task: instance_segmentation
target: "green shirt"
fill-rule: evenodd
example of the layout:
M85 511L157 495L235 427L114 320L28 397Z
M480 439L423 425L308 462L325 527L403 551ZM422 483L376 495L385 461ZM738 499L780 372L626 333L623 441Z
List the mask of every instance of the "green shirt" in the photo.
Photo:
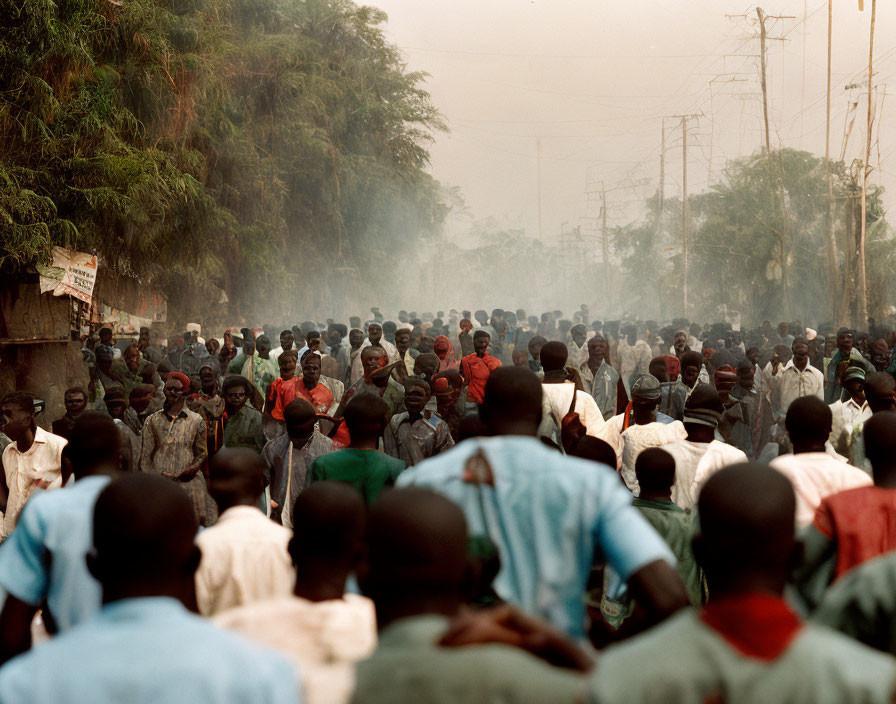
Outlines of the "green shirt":
M223 446L229 448L248 448L260 453L264 448L266 441L263 433L261 413L248 405L244 405L237 413L229 417L225 416L225 424L223 436Z
M450 626L447 618L434 615L420 615L395 622L382 631L376 651L370 658L358 664L356 672L356 687L351 704L398 704L424 702L431 704L512 704L516 702L549 702L559 704L583 700L585 680L579 674L549 665L523 651L504 645L482 645L452 648L438 647L438 641Z
M368 505L372 504L385 487L393 486L398 476L406 467L406 463L376 450L364 450L347 448L317 458L310 466L312 481L334 480L351 484L363 495Z

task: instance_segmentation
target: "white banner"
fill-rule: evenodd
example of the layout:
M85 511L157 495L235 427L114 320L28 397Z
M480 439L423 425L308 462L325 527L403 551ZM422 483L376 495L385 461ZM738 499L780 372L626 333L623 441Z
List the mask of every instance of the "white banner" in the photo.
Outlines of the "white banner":
M52 292L54 296L68 295L90 304L97 276L98 260L97 256L71 250L60 247L54 247L53 260L51 266L38 266L41 293Z

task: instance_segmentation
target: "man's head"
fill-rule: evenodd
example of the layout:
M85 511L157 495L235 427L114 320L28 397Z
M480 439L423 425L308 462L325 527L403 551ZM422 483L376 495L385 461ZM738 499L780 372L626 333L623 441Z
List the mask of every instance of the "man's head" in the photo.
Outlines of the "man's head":
M294 535L289 543L289 552L297 574L296 595L314 601L319 601L329 598L341 598L348 575L356 570L362 557L367 519L367 509L361 494L352 486L338 481L321 481L311 485L296 498L291 514ZM332 588L333 593L328 592L327 587Z
M612 447L605 441L589 435L584 435L578 441L567 453L571 456L586 459L605 465L615 470L616 466L617 458L616 454Z
M606 340L603 336L598 334L593 337L589 340L587 345L589 360L595 362L608 358L609 348Z
M479 413L482 421L491 435L536 435L542 416L542 386L537 376L528 368L507 366L497 368L489 375Z
M570 335L575 344L580 347L585 344L587 331L585 325L581 324L575 324L570 330Z
M552 341L544 344L541 350L540 361L545 373L563 370L566 364L568 357L568 350L565 344L559 341Z
M289 437L294 440L304 440L310 437L313 433L317 417L314 407L306 400L302 398L296 398L284 407L283 412L286 432Z
M889 349L887 342L882 339L876 339L870 346L870 361L877 371L884 371L890 366Z
M216 453L209 462L209 472L210 478L209 493L222 513L230 507L242 505L255 506L264 490L265 478L265 466L259 454L253 450L245 448L223 448Z
M865 454L872 467L875 485L896 488L896 412L890 411L883 411L875 414L864 423L862 434L862 440L864 444Z
M372 346L373 345L378 345L383 336L383 330L381 325L376 322L371 322L368 326L368 338Z
M529 353L534 360L540 360L541 351L543 347L547 342L546 338L540 335L535 335L528 343L527 348Z
M303 383L308 390L315 388L319 382L321 375L321 356L313 351L305 354L302 360L302 377Z
M222 385L222 395L224 399L226 411L228 415L232 415L242 409L248 400L251 392L251 386L247 379L239 375L230 375L224 378Z
M679 330L675 335L673 339L673 347L680 356L688 346L688 333L683 330Z
M137 373L140 360L140 352L137 345L130 345L124 350L123 357L124 361L129 371L134 374Z
M758 347L753 346L746 350L746 359L754 366L758 364L760 356L760 351Z
M68 463L76 480L93 474L113 472L121 468L121 436L112 418L102 413L93 411L86 411L76 419L69 436L68 442L63 450L63 462Z
M266 358L271 349L271 343L269 339L266 335L260 335L256 340L256 347L257 351L261 357Z
M389 418L389 405L379 397L373 394L361 394L353 397L345 408L344 418L353 444L379 439Z
M288 380L295 378L298 356L297 351L293 349L289 349L282 352L277 359L281 379Z
M824 356L829 358L832 357L835 351L838 347L838 337L834 332L825 336L824 352Z
M703 355L699 352L689 351L683 354L680 359L681 365L681 380L683 384L692 389L697 382L704 362Z
M744 463L724 468L710 477L703 486L698 501L700 533L694 540L694 553L706 576L712 600L737 592L761 591L781 595L794 566L801 560L801 552L795 540L795 497L790 480L766 465Z
M395 336L395 345L397 350L401 353L405 352L410 348L411 336L411 331L406 328L401 328L396 331Z
M118 386L108 388L103 399L110 416L115 419L122 419L125 412L128 406L127 398L122 387Z
M375 602L380 630L397 618L426 614L455 615L466 596L472 581L468 557L467 530L463 512L455 503L428 489L404 488L384 492L370 509L367 531L367 558L358 575L362 591Z
M380 346L370 345L362 350L360 354L362 366L365 377L369 377L375 371L385 366L388 361L385 350Z
M804 396L793 401L787 411L785 419L785 426L795 453L816 452L824 452L826 442L830 434L832 425L832 414L829 406L815 396Z
M388 320L390 321L386 321L382 324L383 334L387 340L394 339L397 329L397 325L394 321Z
M7 394L0 402L0 413L3 424L0 428L12 441L17 442L21 439L24 439L29 432L33 433L36 429L34 399L33 395L24 391L17 391Z
M129 396L129 403L131 408L139 414L144 412L149 406L155 393L155 387L150 384L140 384L132 389Z
M453 406L458 400L463 388L463 378L460 373L456 368L450 368L440 372L433 377L432 386L432 392L436 395L438 407L441 413Z
M417 356L414 365L414 374L422 377L427 383L431 383L433 376L439 371L440 365L439 358L435 353L425 352Z
M114 354L111 347L103 346L98 346L95 353L97 366L104 373L108 375L114 359Z
M719 423L724 409L722 400L718 392L707 384L697 384L685 404L683 422L688 433L689 438L698 442L710 442Z
M864 368L856 366L850 366L845 371L842 377L842 384L852 399L861 404L865 401L865 396L864 387L866 375Z
M804 338L796 338L792 344L791 348L793 364L797 369L802 370L806 369L809 361L809 349L808 344Z
M660 381L655 377L650 374L643 374L635 380L631 387L631 400L633 409L640 419L641 414L655 411L661 398L661 388Z
M837 331L836 344L840 352L842 357L848 357L850 354L854 344L854 334L852 330L842 327Z
M104 327L99 330L99 339L101 343L106 346L111 347L114 342L113 336L113 332L109 327Z
M473 340L474 352L480 357L484 356L488 349L490 342L490 334L481 330L477 330L473 336Z
M286 329L281 331L279 337L280 344L282 351L292 350L295 340L295 336L291 329Z
M199 370L200 387L203 392L209 395L215 394L217 390L218 375L215 369L210 365L203 365Z
M352 349L354 350L359 348L363 342L364 338L364 334L363 331L357 328L352 328L349 333L349 342Z
M755 366L750 360L745 358L739 362L736 369L737 379L737 385L745 389L749 390L754 387L755 379Z
M191 386L189 379L186 375L180 372L170 372L164 386L165 406L169 408L176 406L180 403L190 394Z
M896 380L889 374L885 372L873 372L866 375L864 385L865 397L873 414L883 411L896 410Z
M477 310L474 315L476 321L480 323L480 325L484 326L488 324L488 313L484 310Z
M87 402L87 393L81 386L66 389L64 396L64 405L68 416L72 418L76 417L86 410Z
M671 489L675 480L675 460L668 452L658 447L652 447L644 450L636 457L635 471L640 488L640 496L644 498L659 499L671 499Z
M737 384L739 377L734 367L728 365L724 365L715 370L713 377L715 387L723 403L727 402L731 392Z
M663 356L652 358L649 364L648 372L657 379L661 384L669 381L668 377L666 361Z
M431 397L430 385L422 379L416 378L410 378L404 383L405 393L404 401L406 409L411 416L416 416L421 414Z
M102 586L104 603L135 597L165 596L177 598L188 606L195 601L194 575L200 560L200 552L193 542L199 525L188 494L174 483L159 476L142 473L129 473L114 481L101 492L95 504L93 526L93 550L87 555L88 569Z
M322 342L320 331L312 330L307 333L306 339L306 343L309 349L310 350L316 352L320 350Z

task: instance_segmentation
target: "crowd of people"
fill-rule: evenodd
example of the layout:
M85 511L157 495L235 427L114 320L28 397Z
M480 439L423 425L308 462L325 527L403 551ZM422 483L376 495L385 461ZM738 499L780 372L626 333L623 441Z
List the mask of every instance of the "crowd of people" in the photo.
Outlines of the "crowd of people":
M65 391L65 415L38 425L35 388L12 391L0 400L2 543L0 547L0 702L438 702L896 702L896 480L896 323L870 321L866 331L794 322L739 330L726 323L593 320L585 304L567 318L559 310L529 317L524 310L400 312L390 321L375 307L366 319L206 331L197 323L165 339L155 327L124 337L105 327L83 341L87 384Z

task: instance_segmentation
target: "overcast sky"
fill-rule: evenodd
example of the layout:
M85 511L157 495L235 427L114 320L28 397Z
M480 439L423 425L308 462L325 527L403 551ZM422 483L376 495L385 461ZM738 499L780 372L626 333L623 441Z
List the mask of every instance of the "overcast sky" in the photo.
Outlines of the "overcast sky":
M634 215L639 203L657 188L663 115L697 114L688 124L688 186L691 193L706 187L711 168L717 175L727 159L755 151L763 140L758 64L759 40L755 9L743 0L418 0L372 0L389 15L387 34L403 51L410 69L430 72L427 87L451 128L432 145L432 174L442 182L460 187L475 218L492 216L538 234L538 138L539 134L543 239L556 241L562 224L576 225L598 213L587 205L586 190L606 185L610 224L621 224ZM781 0L761 6L768 15L792 15L796 19L768 20L769 37L786 36L786 41L769 41L768 93L772 143L824 154L827 14L827 0ZM831 154L840 156L849 95L859 98L858 115L846 151L847 162L863 155L866 100L861 88L846 92L845 85L866 79L871 0L858 12L858 0L834 0ZM875 84L896 86L896 1L878 0L875 40ZM887 206L896 205L896 99L884 100L880 136L880 170L875 146L872 179L888 187ZM682 168L681 121L667 116L666 195L680 196Z

